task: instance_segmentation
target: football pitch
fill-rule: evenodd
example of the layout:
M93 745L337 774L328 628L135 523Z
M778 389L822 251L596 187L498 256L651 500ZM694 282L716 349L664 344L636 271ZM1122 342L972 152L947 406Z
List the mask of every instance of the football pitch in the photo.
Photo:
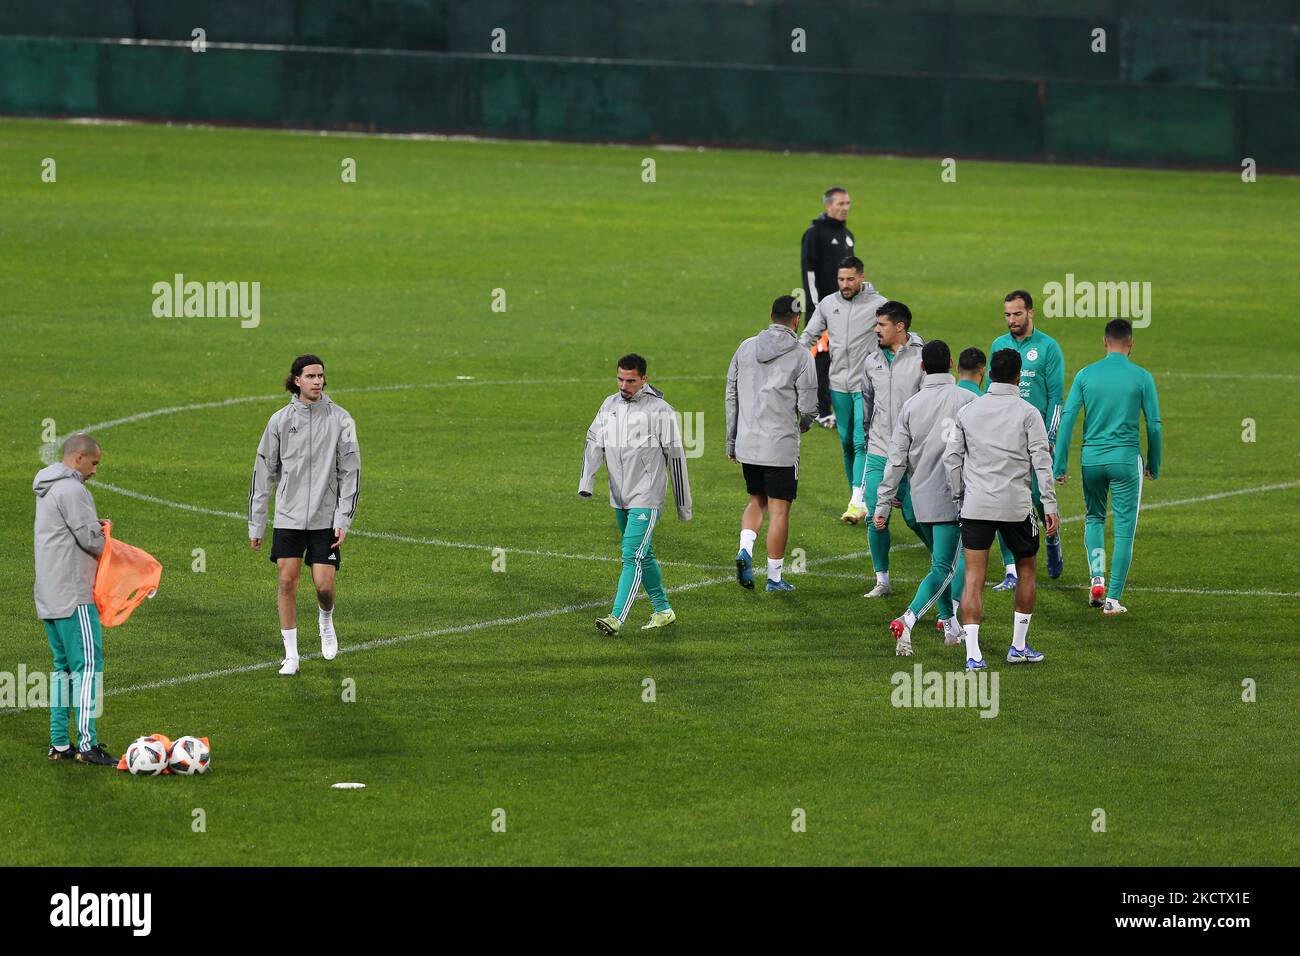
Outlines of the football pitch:
M98 735L115 755L147 732L209 736L214 770L205 776L148 778L45 760L49 716L41 708L0 710L0 865L825 864L1293 864L1297 853L1300 584L1285 541L1300 506L1300 269L1300 181L1267 175L1046 166L958 161L957 182L942 182L939 160L446 140L0 120L0 326L3 366L3 672L49 670L50 654L32 603L32 491L45 433L91 429L104 449L93 497L119 538L153 553L165 566L159 594L104 638L107 695ZM1030 640L1048 659L1034 668L1001 665L1011 633L1011 595L986 592L982 645L1001 682L995 718L971 707L894 707L896 672L960 670L964 651L941 646L929 617L917 627L915 659L897 659L887 622L902 611L929 562L908 528L893 521L893 598L864 601L870 569L865 529L837 521L848 498L836 435L817 427L805 436L790 544L807 559L792 595L742 591L733 578L744 483L723 449L723 387L737 343L765 326L771 299L798 286L798 240L831 182L853 191L852 229L877 289L910 305L921 337L985 349L1003 331L1002 295L1063 280L1151 282L1151 325L1136 332L1133 359L1155 373L1163 413L1164 473L1145 487L1124 617L1105 619L1088 607L1076 430L1070 483L1059 489L1067 570L1057 583L1042 577ZM274 567L247 543L246 510L253 453L294 355L324 356L331 396L355 418L363 463L363 490L338 577L338 659L307 658L297 679L280 679ZM702 416L702 455L688 460L696 517L681 524L668 508L654 540L679 623L643 634L644 596L615 640L593 630L614 595L619 551L602 469L592 501L576 497L585 431L627 351L647 356L650 380L682 414ZM260 282L260 319L155 317L153 285L185 280ZM1037 324L1062 344L1068 377L1102 355L1102 318L1044 318ZM318 653L311 587L299 590L301 646ZM356 160L356 183L341 182L343 160Z

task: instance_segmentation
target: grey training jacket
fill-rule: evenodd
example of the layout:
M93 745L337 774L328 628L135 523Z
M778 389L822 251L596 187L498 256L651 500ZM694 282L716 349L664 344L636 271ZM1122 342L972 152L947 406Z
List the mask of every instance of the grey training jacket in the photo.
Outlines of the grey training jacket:
M896 418L905 401L921 389L924 374L921 364L921 349L924 341L917 334L909 332L908 341L897 349L892 361L887 361L884 353L878 348L866 357L862 375L863 418L867 441L867 453L884 457L888 456ZM867 474L864 470L864 488Z
M653 394L647 385L628 401L617 392L605 399L588 429L578 495L591 497L597 472L603 460L609 472L610 506L619 509L663 509L668 476L671 471L677 513L680 520L689 521L692 515L692 501L680 429L674 410L657 392Z
M325 394L317 403L305 403L295 394L289 403L271 416L260 441L254 465L249 498L248 526L250 539L264 539L271 491L275 488L274 528L304 530L349 529L358 503L361 465L355 425L350 415Z
M911 502L917 521L925 523L954 522L960 517L943 463L948 441L955 427L958 411L977 397L972 392L958 387L949 373L925 374L923 388L903 404L892 436L889 460L880 483L874 514L887 516L905 472L909 483Z
M731 359L726 386L726 449L728 456L748 464L781 467L795 466L799 459L801 431L806 430L806 419L816 415L818 403L815 365L809 351L801 347L793 329L774 322L757 335L743 341Z
M36 496L34 535L35 574L34 597L38 618L52 620L69 617L79 605L94 603L93 589L99 558L105 544L105 537L97 517L94 501L79 472L60 461L44 468L35 475L32 488Z
M824 331L828 332L831 361L829 373L829 386L832 390L848 393L859 392L863 365L867 356L879 348L878 337L875 332L876 310L888 300L879 294L870 283L865 283L861 291L851 300L846 300L838 290L822 298L807 323L798 343L805 349L812 349Z
M1020 396L1019 385L994 382L985 393L960 409L944 457L944 467L962 518L1010 522L1023 520L1032 512L1031 471L1036 473L1044 514L1058 513L1052 467L1045 427L1041 413Z

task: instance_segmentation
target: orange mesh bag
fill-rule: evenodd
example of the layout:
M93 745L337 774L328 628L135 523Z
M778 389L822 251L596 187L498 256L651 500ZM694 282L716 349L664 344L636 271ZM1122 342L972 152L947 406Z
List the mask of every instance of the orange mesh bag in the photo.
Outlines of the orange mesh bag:
M104 627L114 627L122 624L143 601L154 596L160 582L162 567L158 560L143 550L112 539L110 522L104 524L105 546L99 559L93 591L95 603Z

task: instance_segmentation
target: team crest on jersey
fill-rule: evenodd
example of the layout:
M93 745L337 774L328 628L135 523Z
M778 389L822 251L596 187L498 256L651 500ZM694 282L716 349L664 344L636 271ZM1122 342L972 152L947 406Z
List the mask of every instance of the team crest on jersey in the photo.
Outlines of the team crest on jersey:
M846 237L846 244L851 247L855 244L853 240L852 237Z
M1031 348L1026 354L1026 358L1030 361L1034 361L1037 360L1039 354L1037 348Z

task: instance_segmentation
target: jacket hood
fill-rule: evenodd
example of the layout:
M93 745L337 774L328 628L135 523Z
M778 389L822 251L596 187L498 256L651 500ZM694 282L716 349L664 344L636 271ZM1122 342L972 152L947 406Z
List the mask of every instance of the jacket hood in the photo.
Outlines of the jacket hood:
M842 230L846 228L846 221L837 220L830 217L824 212L810 222L814 227L829 228L838 230Z
M799 347L797 337L793 331L787 327L774 323L755 337L755 355L760 363L768 363Z
M33 483L33 490L37 497L44 497L56 481L66 479L83 480L79 472L61 462L57 462L40 470L35 476Z

